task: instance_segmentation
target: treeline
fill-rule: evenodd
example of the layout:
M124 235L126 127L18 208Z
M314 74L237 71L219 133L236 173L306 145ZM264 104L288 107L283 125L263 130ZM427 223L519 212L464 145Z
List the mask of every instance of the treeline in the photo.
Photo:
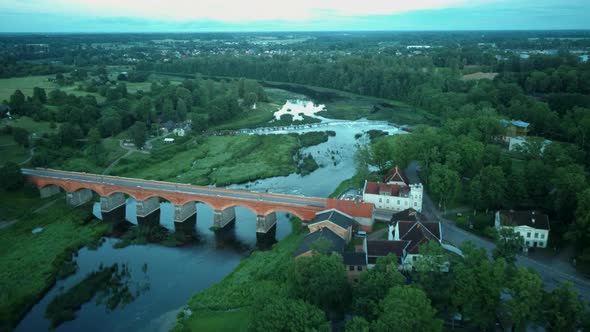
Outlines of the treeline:
M98 79L101 83L99 90L106 100L99 103L94 95L78 96L56 89L48 93L42 88L34 88L33 95L27 98L20 90L16 90L8 102L13 116L28 116L37 121L49 121L51 127L57 129L57 133L36 138L35 143L37 149L32 161L33 166L46 166L66 160L75 156L84 157L102 166L106 163L105 150L101 143L102 138L114 136L125 130L130 130L131 137L138 147L142 147L149 135L168 123L174 128L188 126L199 133L211 126L233 118L259 101L266 101L267 97L262 87L254 81L244 79L218 82L198 78L184 80L180 85L172 84L168 81L152 82L149 91L139 91L135 93L129 93L125 82L114 82ZM18 142L25 146L29 146L29 133L17 128L10 131Z

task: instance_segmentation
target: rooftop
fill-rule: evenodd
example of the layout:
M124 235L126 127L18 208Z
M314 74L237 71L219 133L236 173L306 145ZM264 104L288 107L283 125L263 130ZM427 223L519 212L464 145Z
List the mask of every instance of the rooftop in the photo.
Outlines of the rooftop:
M372 218L374 210L374 204L356 201L347 200L327 199L326 209L336 209L343 212L348 215L353 217Z
M346 244L345 240L338 235L326 227L324 227L316 231L305 236L300 245L296 250L294 254L295 257L312 250L313 244L322 239L329 241L332 245L332 252L343 253L345 248Z
M343 260L345 265L357 265L355 266L363 265L367 265L367 260L366 253L362 252L347 252L343 254Z
M412 208L410 208L396 213L392 215L391 220L392 224L393 222L402 221L427 221L427 217L423 214L419 212Z
M410 183L405 175L401 169L396 165L393 169L391 169L383 179L383 182L388 183L392 182L401 183L407 185Z
M326 221L329 221L345 229L351 227L354 223L352 217L335 209L329 209L331 210L322 211L316 214L316 216L310 224L313 224Z
M543 213L538 210L503 210L498 212L500 212L501 220L501 224L505 226L528 226L532 228L549 230L550 228L549 219L547 215Z
M406 186L402 186L397 184L389 184L377 182L367 182L365 189L365 193L368 194L395 196L404 197L408 195L410 188Z
M398 257L404 257L404 251L410 243L409 241L399 241L377 240L372 241L367 241L367 256L376 256L381 257L386 256L391 253L395 254Z
M528 128L529 124L529 123L519 120L509 120L511 121L505 120L501 120L501 124L504 126L513 125L517 127L524 128Z

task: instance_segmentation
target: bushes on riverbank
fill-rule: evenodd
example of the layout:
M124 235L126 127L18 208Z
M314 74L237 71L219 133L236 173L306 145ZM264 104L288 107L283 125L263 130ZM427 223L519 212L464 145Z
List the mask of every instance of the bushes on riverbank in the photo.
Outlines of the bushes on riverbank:
M17 223L0 231L0 266L2 266L0 273L0 331L13 329L19 320L55 282L58 272L65 262L70 261L73 253L90 241L99 238L108 231L109 225L96 221L92 221L85 225L79 223L80 217L76 211L66 206L64 202L59 202L41 214L31 214L26 217L21 217ZM41 226L44 230L37 234L32 234L31 230Z

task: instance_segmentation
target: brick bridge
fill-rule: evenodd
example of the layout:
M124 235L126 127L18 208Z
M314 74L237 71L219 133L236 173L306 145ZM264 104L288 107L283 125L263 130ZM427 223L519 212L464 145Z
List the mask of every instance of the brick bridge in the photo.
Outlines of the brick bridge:
M92 200L95 193L100 196L101 210L105 221L125 220L125 211L126 195L133 197L137 203L138 223L159 221L160 199L165 199L174 205L174 216L175 226L186 221L193 224L196 220L196 202L207 204L214 210L214 227L222 228L235 219L235 206L247 207L257 215L256 230L260 233L266 233L276 225L276 212L281 211L290 213L304 220L312 220L316 213L326 208L330 199L293 196L209 187L129 178L36 168L22 170L28 181L39 188L42 197L48 197L59 193L61 187L66 193L67 202L72 206L79 206Z

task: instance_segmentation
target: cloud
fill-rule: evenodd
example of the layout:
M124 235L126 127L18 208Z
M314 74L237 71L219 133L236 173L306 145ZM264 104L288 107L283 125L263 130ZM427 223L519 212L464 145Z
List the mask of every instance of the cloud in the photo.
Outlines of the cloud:
M296 22L321 19L325 16L349 17L356 16L389 15L421 10L427 10L469 6L476 4L495 2L495 0L316 0L198 0L194 1L184 0L24 0L17 1L11 0L0 0L0 10L5 11L35 13L61 14L82 16L129 17L170 21L213 20L217 21L234 22L275 21L279 20Z

